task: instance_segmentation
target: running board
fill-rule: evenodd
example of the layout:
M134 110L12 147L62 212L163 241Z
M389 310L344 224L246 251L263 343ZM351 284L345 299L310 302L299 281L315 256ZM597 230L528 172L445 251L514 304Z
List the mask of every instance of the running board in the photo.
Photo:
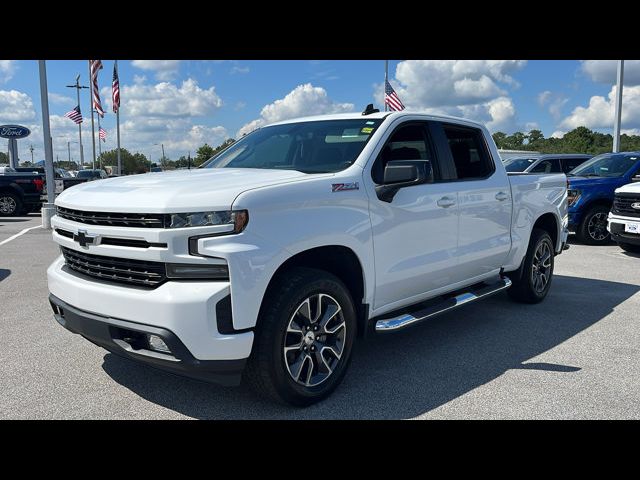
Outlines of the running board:
M450 298L445 299L441 302L419 310L402 314L398 316L377 320L375 324L375 331L383 333L388 332L394 332L457 308L468 303L487 297L510 287L512 283L510 279L506 277L502 277L499 281L473 289Z

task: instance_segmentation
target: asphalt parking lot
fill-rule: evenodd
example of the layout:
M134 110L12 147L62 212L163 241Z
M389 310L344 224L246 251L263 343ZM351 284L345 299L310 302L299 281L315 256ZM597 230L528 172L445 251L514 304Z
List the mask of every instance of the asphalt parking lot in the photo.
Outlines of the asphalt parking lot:
M184 379L118 357L65 330L54 321L47 299L46 268L59 252L48 232L38 227L0 246L0 418L13 419L446 419L640 419L640 257L625 253L616 246L594 247L576 244L557 258L552 290L544 303L532 306L512 303L504 293L407 331L357 343L351 367L341 387L327 400L306 410L295 409L264 402L245 387L226 388ZM40 216L0 219L0 243L24 229L40 225Z

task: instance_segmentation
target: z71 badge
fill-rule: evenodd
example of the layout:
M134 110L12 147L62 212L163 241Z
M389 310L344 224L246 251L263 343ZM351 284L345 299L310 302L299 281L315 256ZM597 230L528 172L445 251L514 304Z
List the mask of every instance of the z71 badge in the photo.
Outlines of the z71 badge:
M344 191L353 190L359 190L359 183L357 182L352 182L350 183L336 183L332 184L332 192Z

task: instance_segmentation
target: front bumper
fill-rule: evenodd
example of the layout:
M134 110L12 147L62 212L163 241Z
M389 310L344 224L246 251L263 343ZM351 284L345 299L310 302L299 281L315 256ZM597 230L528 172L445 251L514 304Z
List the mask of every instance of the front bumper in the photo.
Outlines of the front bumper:
M174 333L166 329L99 315L84 311L71 306L54 295L48 296L57 322L71 332L78 334L113 353L177 374L201 380L215 382L223 385L234 386L239 384L246 359L228 360L212 360L204 361L196 359ZM148 349L146 342L146 334L156 335L161 338L169 348L171 353L161 353Z
M245 359L250 356L253 340L253 331L244 331L230 334L220 333L216 316L217 304L230 295L230 283L210 281L169 281L154 289L148 289L119 285L90 278L72 271L65 265L64 258L60 255L47 270L49 291L53 295L67 304L79 310L103 317L116 319L167 330L175 334L193 357L199 361L212 360L232 360Z
M640 217L622 217L609 213L607 224L607 230L610 232L612 240L618 243L621 243L635 245L640 245L640 234L637 234L625 232L625 225L628 223L640 223Z

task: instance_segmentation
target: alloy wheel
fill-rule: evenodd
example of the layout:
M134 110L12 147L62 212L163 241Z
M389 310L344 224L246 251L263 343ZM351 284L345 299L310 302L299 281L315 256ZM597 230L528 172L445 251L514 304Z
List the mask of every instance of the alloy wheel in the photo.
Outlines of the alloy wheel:
M16 211L17 205L15 199L9 196L2 196L0 199L0 213L5 214L12 214Z
M606 228L607 226L607 215L601 212L595 214L590 218L588 223L587 228L589 235L593 240L597 241L601 241L605 239L609 234Z
M283 353L287 370L291 377L297 384L307 387L314 387L326 381L333 373L339 364L345 347L346 331L346 324L341 307L337 301L329 295L320 293L306 298L297 308L291 317L286 330Z
M546 287L550 279L551 273L551 261L552 255L551 248L548 242L544 241L539 244L533 257L532 276L533 289L538 293L542 293Z

